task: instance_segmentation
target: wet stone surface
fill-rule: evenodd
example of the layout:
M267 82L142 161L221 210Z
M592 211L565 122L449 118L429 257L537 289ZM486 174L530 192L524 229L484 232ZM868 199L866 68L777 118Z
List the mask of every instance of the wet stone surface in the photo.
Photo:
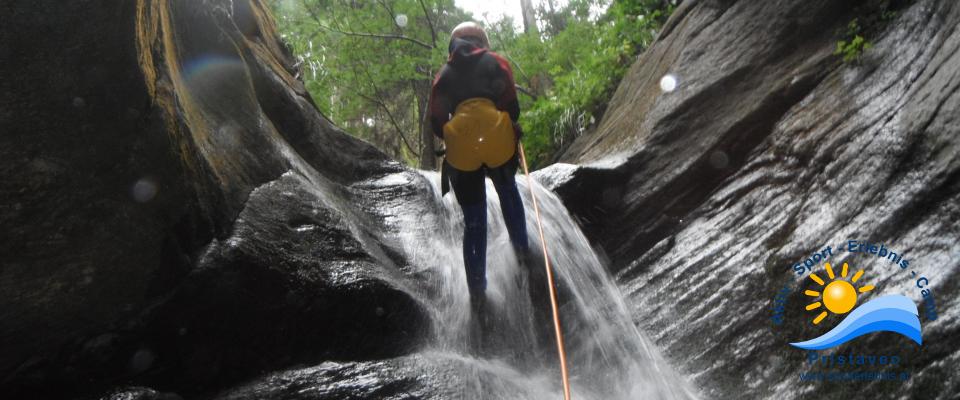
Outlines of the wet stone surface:
M801 398L813 393L822 398L950 398L960 391L960 376L951 368L960 358L960 327L957 323L960 220L960 128L956 116L960 110L960 6L950 1L891 2L897 14L870 39L874 44L859 63L844 64L833 54L837 39L832 33L864 11L845 3L784 1L755 2L684 2L651 48L631 67L594 135L581 137L562 158L566 163L537 173L558 193L594 243L606 253L638 327L651 335L669 358L694 380L708 398ZM882 333L863 337L837 350L904 355L904 362L893 370L910 372L908 382L801 382L799 374L819 369L805 363L805 353L787 344L819 335L842 318L834 314L815 327L804 290L815 288L804 262L809 257L814 271L823 271L826 259L863 268L875 294L902 294L912 299L920 310L924 344L921 348L904 337ZM848 240L884 245L907 257L910 268L902 268L876 255L846 251ZM930 281L938 319L932 321L918 279ZM624 188L617 202L602 199L597 182ZM673 92L663 92L658 80L668 73L679 78ZM834 252L813 259L830 245ZM773 324L775 314L785 325Z

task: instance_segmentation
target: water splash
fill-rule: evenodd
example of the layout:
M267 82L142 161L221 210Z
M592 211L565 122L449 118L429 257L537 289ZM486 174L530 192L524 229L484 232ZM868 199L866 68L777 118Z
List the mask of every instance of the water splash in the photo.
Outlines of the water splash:
M496 339L493 347L478 352L471 343L472 322L461 250L463 218L452 193L440 199L439 176L432 172L422 172L407 185L429 182L425 209L413 211L392 210L387 213L400 216L390 223L399 229L396 240L408 256L411 264L423 269L410 272L425 281L421 295L437 322L427 352L435 355L444 354L459 360L457 373L470 384L462 385L463 398L525 398L524 393L535 394L532 398L561 397L559 371L552 334L535 323L538 310L549 312L549 304L533 304L528 293L530 273L522 269L512 249L494 187L487 180L488 238L487 267L489 304L497 320L494 330L484 333ZM636 329L630 318L619 290L580 230L556 196L538 184L534 184L539 202L561 302L561 316L566 344L572 388L576 399L684 399L696 397L688 385L660 356L651 342ZM533 254L541 254L527 184L518 180L526 211L528 233ZM389 175L378 184L391 187L398 179Z

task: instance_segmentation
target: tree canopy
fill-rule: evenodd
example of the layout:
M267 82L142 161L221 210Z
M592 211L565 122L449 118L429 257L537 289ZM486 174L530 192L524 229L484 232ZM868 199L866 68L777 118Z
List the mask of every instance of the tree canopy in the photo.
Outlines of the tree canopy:
M435 167L434 141L424 114L433 77L446 60L450 30L460 22L473 19L486 27L492 50L510 59L521 94L523 138L532 167L548 165L559 151L577 136L589 131L599 121L609 99L630 63L652 40L674 6L672 1L658 0L546 0L536 5L524 0L525 23L520 30L511 18L489 21L458 8L452 0L275 0L271 2L284 38L300 62L301 77L321 111L348 132L369 141L396 158L425 169Z

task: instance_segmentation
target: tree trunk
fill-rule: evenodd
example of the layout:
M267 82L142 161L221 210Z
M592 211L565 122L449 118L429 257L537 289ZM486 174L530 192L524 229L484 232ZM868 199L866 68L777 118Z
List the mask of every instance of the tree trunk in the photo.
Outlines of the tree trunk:
M420 121L423 121L422 126L421 133L423 140L423 144L421 149L420 168L426 170L435 170L437 165L437 158L435 154L435 139L426 114L425 113Z
M528 34L532 33L535 34L539 34L538 29L536 21L536 16L535 11L532 4L532 0L521 0L521 4L523 24L524 32Z
M435 138L433 134L429 119L429 111L427 110L430 91L430 81L418 81L413 84L418 105L418 114L421 139L420 158L420 168L426 170L435 170L437 167L437 158L435 154Z

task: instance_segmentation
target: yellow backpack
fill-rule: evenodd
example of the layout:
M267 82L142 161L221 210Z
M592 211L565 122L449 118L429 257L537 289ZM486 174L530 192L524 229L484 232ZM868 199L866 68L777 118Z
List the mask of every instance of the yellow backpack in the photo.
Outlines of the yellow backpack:
M452 118L443 128L447 162L454 168L461 171L475 171L485 164L489 169L501 166L514 156L516 149L516 140L512 121L508 113L497 109L493 101L486 98L472 98L459 103Z

